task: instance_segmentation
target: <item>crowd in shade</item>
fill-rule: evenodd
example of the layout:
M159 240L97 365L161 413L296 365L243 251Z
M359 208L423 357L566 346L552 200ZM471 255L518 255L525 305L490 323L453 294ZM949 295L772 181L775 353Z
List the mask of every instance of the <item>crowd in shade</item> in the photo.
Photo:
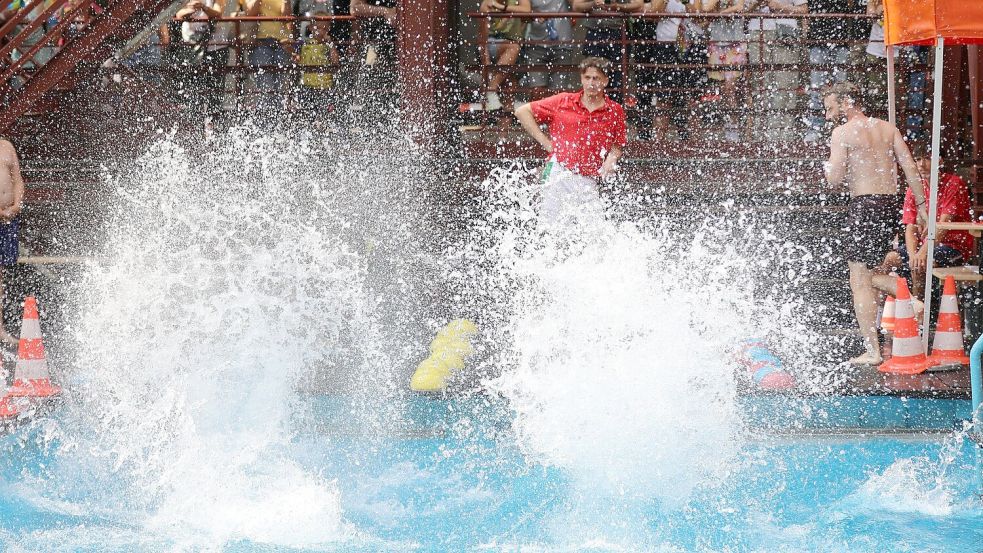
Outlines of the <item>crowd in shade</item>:
M725 140L775 139L792 127L808 142L818 143L825 138L820 90L827 85L848 80L860 84L868 110L876 113L886 108L885 52L881 0L473 0L479 12L518 16L468 20L463 23L477 29L477 60L489 69L478 85L481 108L507 118L516 104L577 88L576 65L583 57L600 56L615 63L608 90L611 98L625 104L640 139L687 138L701 112L712 106ZM123 53L121 63L135 69L169 67L174 96L194 115L207 119L224 111L231 90L259 112L274 113L284 107L321 119L338 108L340 85L375 90L365 97L392 93L399 0L188 0L138 45ZM103 9L103 0L89 1L63 30L64 36L42 48L33 61L41 65ZM910 131L920 129L925 74L913 72L907 98L910 120L901 124ZM24 46L37 42L75 4L69 4L37 30ZM0 14L0 23L31 5L30 0L12 0ZM245 67L250 74L247 87L232 83L230 66ZM358 22L326 18L288 21L250 19L298 16L310 18L351 14ZM920 49L909 49L900 53L917 61L925 57ZM535 16L561 13L583 14L588 17ZM47 4L39 1L33 9L38 16ZM338 75L346 66L355 68L347 75Z
M618 69L610 77L609 96L632 109L640 138L687 137L702 109L712 105L728 140L736 141L758 132L757 139L774 139L794 127L808 144L823 141L824 121L821 89L834 83L850 81L861 85L865 106L874 113L886 111L887 89L882 0L482 0L479 11L534 15L512 18L490 17L478 47L485 64L520 67L491 70L480 101L485 110L508 110L515 103L577 86L573 66L581 57L598 56L611 60ZM921 109L924 73L912 74L908 106L914 113ZM924 48L909 48L898 53L906 59L923 60ZM576 13L589 17L535 18L539 13ZM752 123L748 113L768 114ZM921 121L910 121L908 127L918 130Z

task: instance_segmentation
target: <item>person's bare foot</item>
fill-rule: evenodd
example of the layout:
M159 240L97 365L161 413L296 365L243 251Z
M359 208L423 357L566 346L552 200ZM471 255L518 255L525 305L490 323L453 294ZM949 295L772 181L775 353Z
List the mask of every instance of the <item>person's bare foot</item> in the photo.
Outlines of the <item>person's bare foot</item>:
M867 352L851 359L846 363L853 365L876 365L884 362L880 355L875 354L873 353Z

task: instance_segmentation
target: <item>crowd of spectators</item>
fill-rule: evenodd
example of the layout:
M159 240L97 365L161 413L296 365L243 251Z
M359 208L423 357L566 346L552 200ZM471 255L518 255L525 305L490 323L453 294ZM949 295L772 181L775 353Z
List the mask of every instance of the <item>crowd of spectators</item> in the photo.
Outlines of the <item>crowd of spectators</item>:
M662 138L671 135L670 122L678 137L686 139L698 114L712 112L728 140L735 141L753 132L758 139L778 139L793 128L808 142L819 143L826 129L820 92L827 85L850 80L861 84L866 105L875 113L886 110L886 57L882 22L883 0L531 0L483 0L480 11L526 13L531 3L533 15L525 18L488 18L489 36L478 44L486 64L528 66L526 71L491 71L483 103L488 111L511 107L510 101L499 101L507 89L535 98L572 87L559 76L571 75L578 57L601 56L614 62L615 69L610 77L609 96L634 108L635 126L642 137ZM590 15L573 19L534 19L536 13L572 12ZM575 32L577 26L583 27L582 36ZM845 17L821 17L838 14Z

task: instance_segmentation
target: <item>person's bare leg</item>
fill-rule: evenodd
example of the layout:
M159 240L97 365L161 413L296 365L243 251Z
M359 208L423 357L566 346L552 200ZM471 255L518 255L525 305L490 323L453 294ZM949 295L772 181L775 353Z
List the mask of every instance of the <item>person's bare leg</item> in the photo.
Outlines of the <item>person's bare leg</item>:
M501 43L498 48L498 57L495 64L499 66L510 65L514 65L519 57L521 50L518 44L510 43L509 44ZM506 77L506 73L499 71L495 71L493 76L489 79L489 90L494 91L499 91L502 82Z
M2 310L0 310L0 342L10 345L16 346L19 342L18 338L15 337L9 333L3 323ZM4 275L4 271L0 269L0 305L2 305L3 300L5 297L5 288L3 284L2 276Z
M855 312L861 335L864 341L865 353L850 360L850 363L859 364L877 364L883 361L879 352L879 343L876 325L877 303L877 295L872 282L872 271L862 262L849 262L850 282Z

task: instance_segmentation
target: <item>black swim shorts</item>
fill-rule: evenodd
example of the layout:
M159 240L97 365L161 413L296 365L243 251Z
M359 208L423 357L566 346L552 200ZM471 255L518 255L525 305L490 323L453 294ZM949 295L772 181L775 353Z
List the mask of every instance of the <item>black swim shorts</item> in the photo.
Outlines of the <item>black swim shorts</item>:
M901 198L897 195L862 195L851 198L848 204L848 212L844 230L844 252L847 262L861 262L872 268L881 264L886 253L891 250L891 243L900 229L901 209Z

